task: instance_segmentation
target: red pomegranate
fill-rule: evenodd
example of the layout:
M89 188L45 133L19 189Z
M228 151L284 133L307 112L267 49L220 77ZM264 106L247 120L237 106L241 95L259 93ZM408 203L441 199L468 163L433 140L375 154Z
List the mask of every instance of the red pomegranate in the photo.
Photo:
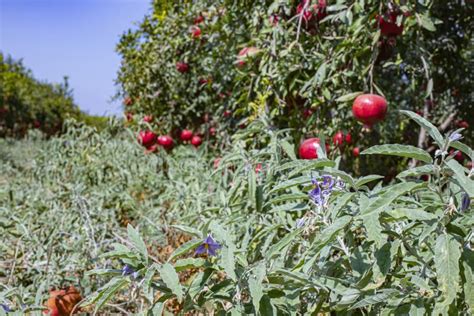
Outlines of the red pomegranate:
M143 119L143 121L147 123L151 123L153 121L153 117L150 115L145 115Z
M232 114L233 113L229 110L225 110L223 114L223 116L227 118L231 116Z
M469 126L468 122L464 120L461 120L456 122L457 127L462 128L468 129L469 127Z
M165 148L165 149L169 149L173 148L174 142L171 136L167 135L161 135L163 136L159 136L157 140L158 144Z
M333 144L336 146L343 146L344 144L344 135L342 131L338 131L333 137Z
M255 168L255 173L257 173L257 174L262 171L262 164L260 163L258 163Z
M192 136L193 136L193 132L190 130L189 130L186 129L181 131L180 139L183 141L187 141L191 140Z
M194 20L194 24L199 24L203 22L204 22L204 17L201 15L197 16Z
M43 311L44 314L48 314L52 316L64 316L71 315L79 312L79 308L74 307L82 300L82 296L76 288L72 286L68 287L60 290L53 290L50 292L50 296L45 304L47 309Z
M157 135L154 132L150 131L140 131L139 134L138 139L139 143L143 145L144 147L148 148L155 144L157 139Z
M297 7L297 13L298 15L302 13L303 15L303 19L306 23L311 22L315 17L317 22L318 21L322 20L323 18L327 16L326 9L327 3L326 5L326 0L318 0L318 3L312 5L307 2L311 0L302 0Z
M401 35L403 31L403 24L399 25L397 24L397 20L398 14L395 12L391 12L393 13L389 13L384 16L377 16L377 19L379 27L381 31L381 34L385 36L394 37Z
M313 114L313 110L311 109L305 109L303 112L303 116L306 120L307 119Z
M360 149L358 147L354 147L352 151L354 157L359 157L360 153Z
M124 115L126 116L126 120L129 122L132 122L133 120L133 113L129 112L128 112Z
M198 147L202 144L202 140L200 136L196 135L194 135L191 140L191 144L195 147L197 148Z
M42 126L41 125L40 121L36 120L33 122L33 124L34 128L38 129Z
M318 138L310 138L303 141L299 148L299 155L300 159L317 159L318 157L317 150L320 146L320 139ZM326 145L326 151L330 150L329 149L329 145L327 143Z
M216 128L212 127L210 128L209 129L209 133L211 136L215 136L217 132Z
M279 16L276 14L272 14L271 16L270 14L269 21L272 26L277 26L279 21Z
M351 144L352 141L352 137L350 133L347 133L345 137L345 141L347 144Z
M385 118L387 111L387 104L386 99L378 95L372 94L364 94L357 97L354 102L352 107L352 111L355 118L359 121L369 126L371 126L376 123L383 120Z
M176 67L177 71L181 73L185 73L189 71L189 65L186 63L182 61L180 61L176 63Z
M201 29L197 26L195 25L191 27L190 30L192 37L192 38L197 39L201 36Z
M246 60L248 57L252 57L256 55L260 50L258 48L254 47L244 47L244 48L240 50L237 57L237 61L236 63L239 68L240 68L246 65Z
M462 164L464 161L464 157L461 151L457 151L455 155L454 154L455 152L454 148L453 150L452 148L449 153L450 155L454 155L454 157L454 159L458 161L458 162Z

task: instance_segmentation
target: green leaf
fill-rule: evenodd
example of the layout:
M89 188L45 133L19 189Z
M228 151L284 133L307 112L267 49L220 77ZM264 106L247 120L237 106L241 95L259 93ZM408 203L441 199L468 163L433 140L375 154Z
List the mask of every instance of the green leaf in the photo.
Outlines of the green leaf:
M407 177L414 177L419 176L425 174L432 174L434 171L434 167L431 163L427 165L419 166L420 167L411 168L402 172L397 175L397 178L401 179Z
M435 32L436 30L436 28L433 22L430 18L430 17L424 14L423 15L416 13L417 20L422 27L431 32Z
M364 93L362 92L354 92L342 96L336 99L336 102L346 102L350 101L354 99L358 96Z
M263 296L263 289L262 284L266 273L265 262L260 262L252 271L249 277L248 281L250 294L255 311L256 315L260 308L260 301Z
M465 172L465 168L461 165L454 159L452 159L447 162L446 163L450 169L454 172L454 178L457 182L465 191L470 197L474 197L474 180L472 180L466 176Z
M148 259L148 253L146 245L142 238L140 236L138 232L132 225L128 224L127 229L127 233L129 241L131 242L133 246L141 255L145 261L146 263Z
M272 258L275 254L280 253L280 251L294 240L302 231L302 229L296 229L290 233L288 233L279 241L271 246L265 256L268 260Z
M171 225L171 227L175 228L181 231L191 235L194 235L195 237L202 238L202 232L194 228L188 226L180 225Z
M400 219L404 218L415 221L425 221L435 219L437 218L437 216L431 213L426 212L422 209L421 209L399 208L395 208L395 209L389 211L385 211L387 214L396 219Z
M295 178L281 182L273 187L267 194L271 194L277 191L287 189L294 186L309 185L311 182L311 178L308 176L300 176L302 177Z
M424 118L417 114L413 112L404 110L400 110L401 113L411 118L412 119L419 125L427 131L429 135L433 138L440 148L442 148L444 144L444 140L443 137L436 127L431 123Z
M235 250L235 246L232 244L228 246L224 246L222 250L222 264L227 275L229 277L234 281L236 281L237 277L235 271L235 255L234 257Z
M351 306L350 310L352 310L369 306L380 304L385 304L387 300L399 293L399 291L392 289L383 289L378 293L374 295L367 296L360 300L358 302Z
M169 258L168 261L169 262L177 257L182 255L186 253L200 245L202 242L202 240L191 240L183 244L173 251L173 252Z
M467 304L472 315L474 315L474 252L468 249L464 249L463 253L462 258L463 273L465 281L463 287L464 285L464 291L466 304Z
M412 146L408 145L390 144L386 144L380 145L373 146L360 153L364 155L373 154L389 155L405 157L409 158L413 158L424 162L431 163L432 159L430 155L422 149Z
M447 311L449 307L454 301L460 288L460 277L459 260L461 256L461 246L455 238L451 235L445 233L438 236L434 252L434 264L436 271L436 275L438 282L437 288L442 292L442 301L438 301L435 308L439 311Z
M284 151L288 156L292 160L294 161L297 160L295 153L294 145L285 140L284 140L280 142L280 145Z
M358 179L354 184L355 188L359 188L364 185L368 183L377 180L382 179L385 177L378 175L369 175Z
M181 286L179 282L179 278L178 275L172 265L168 263L166 263L159 268L158 269L161 278L169 289L177 296L178 300L182 301L183 295L183 291Z
M324 81L326 77L326 64L327 63L323 62L318 69L315 75L316 81L316 83L320 86Z
M183 259L178 259L174 265L175 270L178 272L186 270L192 268L198 268L203 266L206 264L206 260L202 258L187 258Z

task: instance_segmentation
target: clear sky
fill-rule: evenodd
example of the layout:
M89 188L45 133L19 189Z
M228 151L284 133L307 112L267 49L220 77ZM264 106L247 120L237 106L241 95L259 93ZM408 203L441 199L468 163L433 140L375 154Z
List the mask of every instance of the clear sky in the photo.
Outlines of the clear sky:
M22 58L25 66L31 69L36 78L52 82L62 82L63 76L67 75L77 104L85 111L92 114L101 115L119 114L121 110L121 102L112 102L111 99L117 88L114 82L120 63L120 59L115 49L121 34L129 28L135 27L151 7L150 0L0 0L0 51L17 59Z

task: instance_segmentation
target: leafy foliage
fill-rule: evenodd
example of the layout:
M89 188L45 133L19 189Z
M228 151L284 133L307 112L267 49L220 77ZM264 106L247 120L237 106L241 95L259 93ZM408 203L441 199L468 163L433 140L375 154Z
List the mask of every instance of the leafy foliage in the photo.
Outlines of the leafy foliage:
M472 280L472 206L465 207L467 188L474 185L472 171L453 163L452 145L473 150L458 141L442 136L440 149L430 162L422 162L423 173L407 173L385 186L376 175L356 179L337 168L340 158L305 161L294 159L294 144L288 132L269 129L258 119L245 130L235 135L232 148L224 152L217 168L212 168L213 155L203 147L197 150L181 145L171 154L161 151L156 155L144 155L131 134L113 125L98 135L91 128L69 126L67 133L50 141L17 148L15 144L2 154L2 173L7 177L0 195L2 246L3 277L7 286L0 294L0 301L18 310L24 302L29 308L40 305L48 287L66 282L79 283L88 298L81 304L84 311L123 312L158 314L164 313L295 314L326 312L359 312L380 314L433 313L468 314L472 309L472 287L463 280ZM209 234L220 246L216 256L194 254ZM315 183L329 189L327 203L320 203L308 194ZM14 154L25 147L36 148L33 161L15 158ZM410 151L390 146L374 153L405 156ZM339 178L346 187L326 186L326 181ZM252 148L248 139L266 144L264 148ZM39 300L34 302L28 293L38 293ZM420 174L429 174L429 181L420 180Z

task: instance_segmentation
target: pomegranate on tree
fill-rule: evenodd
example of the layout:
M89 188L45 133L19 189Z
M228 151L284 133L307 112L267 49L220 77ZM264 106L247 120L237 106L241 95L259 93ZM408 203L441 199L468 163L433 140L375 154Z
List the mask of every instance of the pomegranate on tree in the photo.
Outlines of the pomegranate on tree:
M351 144L352 141L352 137L350 133L347 133L345 137L345 141L347 144Z
M174 142L171 136L167 135L161 135L163 136L159 136L157 140L158 144L165 148L165 149L169 149L173 148Z
M211 136L215 136L217 132L216 128L212 127L209 129L209 133Z
M198 147L202 144L202 140L200 136L196 135L192 137L191 142L192 145L197 148Z
M223 114L223 116L227 118L231 116L232 114L233 113L229 110L225 110Z
M147 123L151 123L153 121L153 117L150 115L145 115L143 119L143 121Z
M352 151L354 157L359 157L360 153L360 149L358 147L354 147Z
M186 62L180 61L176 63L176 67L177 71L181 73L185 73L189 71L189 66Z
M129 112L128 112L124 115L126 116L126 120L129 122L132 122L133 120L133 113Z
M377 16L377 21L382 35L390 37L395 37L401 35L403 31L403 24L398 25L397 23L397 19L399 15L397 11L393 11L388 13L383 16Z
M147 148L148 148L155 144L157 139L157 135L154 132L150 131L140 131L139 133L138 140L140 144Z
M246 64L246 60L248 57L252 57L256 55L260 50L258 48L254 47L244 47L244 48L240 50L237 57L237 61L236 63L239 68L244 67Z
M204 17L201 15L197 16L194 20L194 24L199 24L203 22L204 22Z
M372 94L364 94L357 97L354 102L352 107L352 111L355 118L366 125L371 126L376 123L381 121L385 118L387 111L387 103L384 97L378 95Z
M193 133L191 130L184 129L186 130L182 130L180 137L182 141L188 141L192 139Z
M302 14L302 17L305 22L308 23L314 20L319 21L323 19L323 18L327 16L326 9L327 3L326 5L326 0L318 0L316 4L311 5L310 0L303 0L298 4L297 9L297 13L298 15Z
M132 99L130 97L126 97L124 100L124 105L127 106L131 106L133 103Z
M302 143L299 148L299 155L300 159L316 159L318 158L318 154L317 152L320 147L320 139L318 138L309 138L302 142ZM327 143L326 145L326 151L330 150L329 149L329 145Z
M333 142L336 147L343 146L344 144L344 135L342 131L338 131L333 137Z
M190 30L192 37L192 38L197 39L201 36L201 29L197 26L195 25L191 27Z

